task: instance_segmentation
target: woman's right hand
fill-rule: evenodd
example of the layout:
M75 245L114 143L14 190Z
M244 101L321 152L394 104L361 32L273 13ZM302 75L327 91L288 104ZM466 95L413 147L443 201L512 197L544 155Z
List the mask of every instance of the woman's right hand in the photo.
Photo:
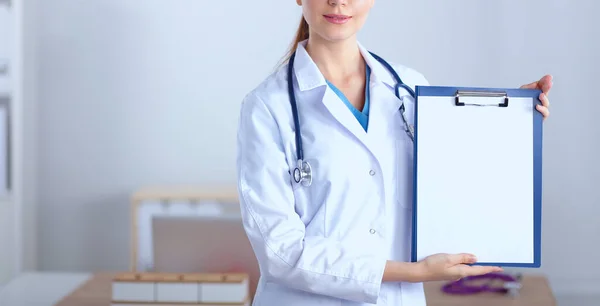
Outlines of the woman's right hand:
M492 266L486 266L468 265L476 263L476 258L474 255L465 253L457 254L447 254L442 253L429 256L418 262L420 273L423 279L422 281L452 281L460 279L467 276L481 275L496 272L500 272L504 269L500 267Z

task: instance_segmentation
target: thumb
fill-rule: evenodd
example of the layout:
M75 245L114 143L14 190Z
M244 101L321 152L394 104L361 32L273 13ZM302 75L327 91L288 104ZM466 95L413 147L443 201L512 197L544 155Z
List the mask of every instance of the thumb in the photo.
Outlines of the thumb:
M538 86L538 81L534 82L524 85L519 88L523 89L536 89Z
M456 254L450 255L450 260L451 264L455 265L462 264L468 264L475 263L477 260L475 255L468 253L458 253L460 254Z

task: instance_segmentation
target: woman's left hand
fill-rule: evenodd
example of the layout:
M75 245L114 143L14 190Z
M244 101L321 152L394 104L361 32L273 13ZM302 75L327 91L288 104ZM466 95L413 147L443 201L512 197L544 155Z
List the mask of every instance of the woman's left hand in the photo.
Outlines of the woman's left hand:
M528 84L524 85L519 88L524 89L538 89L542 91L539 97L542 104L540 105L536 105L536 109L542 114L545 120L549 115L549 100L548 96L551 88L552 88L552 75L546 75L538 81Z

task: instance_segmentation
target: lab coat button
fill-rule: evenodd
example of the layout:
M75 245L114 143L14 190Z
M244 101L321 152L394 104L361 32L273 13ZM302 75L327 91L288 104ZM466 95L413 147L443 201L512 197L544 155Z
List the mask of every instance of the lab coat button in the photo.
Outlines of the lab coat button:
M375 175L375 171L374 170L370 170L369 173L372 177L373 176Z
M376 232L376 230L374 229L370 229L370 233L373 234L377 233Z

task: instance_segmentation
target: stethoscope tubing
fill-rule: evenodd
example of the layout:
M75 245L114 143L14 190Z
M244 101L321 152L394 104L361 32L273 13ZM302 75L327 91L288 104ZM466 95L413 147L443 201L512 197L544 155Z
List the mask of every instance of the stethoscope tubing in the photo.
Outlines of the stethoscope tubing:
M310 165L304 159L302 138L296 99L295 95L293 79L294 62L296 53L292 53L288 62L288 74L287 78L288 88L288 93L290 101L295 129L296 154L298 163L292 175L296 183L302 183L306 186L310 186L312 179L312 170ZM376 60L385 66L388 71L392 74L396 82L395 91L396 97L402 101L400 108L401 115L405 126L405 131L414 144L414 131L408 123L405 113L405 108L404 103L400 97L400 88L405 89L411 96L414 100L416 97L414 90L404 83L397 73L389 63L379 56L371 52L369 52Z

